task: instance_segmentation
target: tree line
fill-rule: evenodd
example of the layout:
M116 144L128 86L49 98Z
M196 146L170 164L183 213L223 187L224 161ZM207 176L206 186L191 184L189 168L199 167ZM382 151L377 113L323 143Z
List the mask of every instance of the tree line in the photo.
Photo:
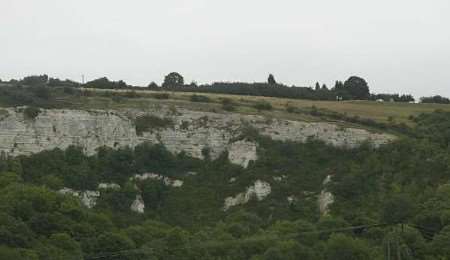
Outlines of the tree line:
M345 81L336 81L333 87L329 87L324 84L316 83L314 87L308 87L290 86L277 82L274 75L270 74L266 82L257 82L253 83L239 82L216 82L209 84L203 84L199 85L194 81L190 83L186 83L183 76L179 73L175 72L171 72L164 77L163 83L160 85L152 81L147 87L147 89L158 91L165 90L185 92L199 92L259 96L302 99L338 101L345 100L363 100L401 102L415 102L414 96L406 94L371 93L367 81L359 76L352 76ZM20 80L11 80L6 83L18 86L37 86L60 87L83 87L105 89L127 89L142 88L130 85L122 80L116 81L112 81L105 77L95 79L84 84L67 79L63 80L56 78L52 78L45 74L41 75L28 76ZM431 103L450 104L450 99L437 95L436 96L424 97L419 98L421 103Z

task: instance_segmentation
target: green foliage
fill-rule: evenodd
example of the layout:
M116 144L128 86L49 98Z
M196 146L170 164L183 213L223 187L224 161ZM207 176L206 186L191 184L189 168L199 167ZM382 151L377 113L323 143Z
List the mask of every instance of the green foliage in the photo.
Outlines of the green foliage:
M26 107L23 112L25 117L25 118L33 120L34 119L38 116L41 111L39 108L33 107Z
M354 76L352 76L342 84L342 82L337 81L335 86L334 89L337 95L337 96L341 97L346 100L349 99L365 100L369 99L370 94L369 92L369 88L367 82L362 78Z
M327 249L325 255L326 255L325 259L334 260L360 260L371 259L371 251L372 251L366 242L362 240L353 238L342 234L338 234L336 235L332 235L327 243Z
M190 101L193 102L201 102L206 103L210 102L210 100L207 96L199 95L198 95L195 94L190 96Z
M107 77L104 77L90 81L85 84L85 87L91 88L110 89L116 89L127 88L128 86L125 82L121 80L119 81L110 81Z
M164 81L162 85L162 87L167 87L171 88L178 87L182 87L184 84L184 79L182 75L176 72L172 72L165 76Z
M226 111L232 111L236 110L236 107L232 100L233 99L227 98L223 98L221 101L222 105L222 109Z
M153 98L158 99L165 99L165 100L170 98L170 95L167 93L155 93L151 95Z
M271 85L275 85L277 84L275 78L272 74L269 74L268 80L268 84Z
M156 116L150 115L144 115L136 118L135 121L136 133L141 136L143 132L150 131L154 129L162 129L171 127L174 125L173 121L169 118L161 118Z
M44 74L45 75L41 75L37 76L37 75L32 76L28 76L21 80L20 83L21 84L28 86L41 86L46 85L49 79L48 76Z
M254 109L255 107L258 111L265 110L272 110L273 107L272 106L269 102L265 101L259 101L254 105Z
M403 194L398 194L400 195L395 195L390 198L384 202L383 206L382 217L384 223L393 224L404 223L408 221L415 213L415 204L413 200L407 195Z
M450 112L444 112L438 110L433 113L427 114L422 114L413 119L417 124L416 131L416 135L420 138L425 138L430 139L434 142L438 143L443 147L450 147Z
M441 95L435 95L437 96L427 97L423 97L420 99L421 103L429 103L446 104L450 104L450 99L445 97L439 96Z
M19 183L22 182L22 177L17 174L13 172L0 172L0 189L5 187L11 184Z

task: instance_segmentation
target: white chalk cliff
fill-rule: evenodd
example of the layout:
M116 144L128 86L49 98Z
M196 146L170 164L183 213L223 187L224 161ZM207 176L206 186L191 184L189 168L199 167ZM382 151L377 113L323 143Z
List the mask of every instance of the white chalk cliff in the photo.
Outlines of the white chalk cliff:
M0 152L10 156L26 155L56 148L64 149L71 145L81 146L87 154L94 154L97 148L104 146L115 148L124 147L134 147L139 144L145 142L156 144L162 143L171 153L178 153L184 151L189 155L199 159L205 157L202 152L205 148L209 150L211 158L216 158L225 151L229 151L229 160L233 163L246 167L250 161L257 159L256 151L258 146L254 143L236 138L242 134L242 129L249 125L257 129L260 134L270 137L275 140L287 140L303 142L310 138L315 138L332 145L343 147L354 147L365 141L369 141L376 146L387 143L396 137L390 135L370 132L366 130L353 128L343 128L333 124L321 122L312 123L277 119L270 122L261 116L232 113L223 114L219 113L193 111L179 108L175 112L167 107L153 108L144 111L130 109L114 111L90 110L42 109L40 114L34 119L28 119L24 116L23 108L17 108L4 108L0 121ZM174 124L170 127L144 132L140 136L136 133L134 122L135 118L143 115L152 115L171 119Z

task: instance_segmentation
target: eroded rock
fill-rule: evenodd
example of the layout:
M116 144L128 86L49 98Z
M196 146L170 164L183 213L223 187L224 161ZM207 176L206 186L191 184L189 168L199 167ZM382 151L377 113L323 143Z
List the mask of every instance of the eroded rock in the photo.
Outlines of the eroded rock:
M231 144L228 149L228 158L231 163L239 165L243 167L243 168L247 168L251 160L252 161L256 161L257 159L257 147L256 143L243 140L241 140Z
M114 183L101 183L98 185L98 189L119 189L122 187L118 184Z
M145 212L145 205L143 199L141 195L136 195L136 197L131 206L130 205L130 209L134 212L139 213L141 214Z
M256 129L263 135L270 137L275 140L305 142L309 138L317 139L338 147L354 147L365 141L371 141L375 147L392 141L395 137L388 134L372 133L364 129L345 128L329 123L317 122L313 123L278 119L269 121L261 116L232 113L223 114L177 109L177 114L165 106L143 110L128 109L114 111L92 110L43 109L35 119L31 120L24 117L23 108L6 108L0 121L0 152L10 156L26 155L56 148L65 149L70 145L81 146L87 155L95 154L97 148L104 146L113 148L126 147L133 147L144 142L155 144L162 144L171 152L175 154L183 151L195 158L203 159L204 155L202 151L207 148L212 159L216 159L225 151L229 150L229 158L231 162L246 167L251 160L256 160L256 144L245 140L229 143L239 136L244 125L250 125ZM152 115L160 117L169 117L174 124L172 127L154 129L137 135L133 119L143 115Z
M145 173L141 174L137 174L133 177L129 178L132 180L137 180L141 181L149 179L154 180L162 180L165 185L167 186L176 187L180 187L182 186L184 182L181 180L173 179L168 177L153 173Z
M230 207L245 204L253 197L260 201L266 198L271 192L271 187L269 183L259 180L257 180L253 185L247 188L246 192L240 193L233 197L228 197L225 199L224 206L223 210L225 211L229 209Z
M59 193L64 194L68 194L73 196L79 198L83 205L87 207L88 208L93 208L96 204L96 202L100 195L100 192L96 191L88 191L90 190L84 191L77 191L66 187L58 191Z
M332 175L328 175L324 181L323 180L323 185L324 187L320 194L318 198L318 204L321 215L325 216L329 214L329 206L334 203L334 198L333 194L326 189L326 185L331 182Z

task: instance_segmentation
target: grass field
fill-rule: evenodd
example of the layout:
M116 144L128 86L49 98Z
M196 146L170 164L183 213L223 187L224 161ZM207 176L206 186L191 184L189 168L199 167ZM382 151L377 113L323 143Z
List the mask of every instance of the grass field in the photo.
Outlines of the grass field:
M280 117L288 119L298 119L315 121L319 120L313 116L309 116L305 114L291 114L286 111L286 107L289 106L301 109L311 109L314 105L318 110L332 111L352 116L358 116L362 118L367 118L384 123L390 122L412 124L408 117L418 115L422 113L429 113L438 109L446 111L450 111L450 105L436 104L416 104L392 102L358 101L319 101L281 98L215 94L203 93L181 92L165 92L159 91L137 90L136 93L143 97L141 100L136 99L130 100L122 104L117 104L113 106L125 107L129 106L136 107L145 106L151 103L159 103L172 104L192 109L205 110L220 110L221 107L220 102L225 98L230 98L237 107L236 112L252 114L264 114L275 118ZM252 106L262 100L267 101L273 106L273 110L269 111L258 111ZM207 103L198 103L190 102L190 97L195 94L208 97L211 101ZM169 100L156 100L149 97L156 93L165 93L169 94ZM92 91L99 92L107 92L112 90L89 89ZM114 92L126 92L130 90L114 90Z

